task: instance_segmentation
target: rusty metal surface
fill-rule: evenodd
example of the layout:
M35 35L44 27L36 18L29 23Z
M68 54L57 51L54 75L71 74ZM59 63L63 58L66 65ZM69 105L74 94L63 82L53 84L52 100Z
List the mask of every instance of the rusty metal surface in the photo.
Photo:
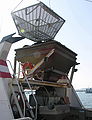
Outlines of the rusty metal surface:
M23 63L28 62L30 62L35 65L39 63L42 59L46 58L46 56L53 48L54 50L54 54L51 55L48 60L45 64L46 69L49 68L53 68L62 72L67 73L68 73L71 67L75 64L76 64L76 58L77 54L72 51L71 50L67 48L63 45L58 42L54 41L48 41L48 42L37 44L33 44L35 45L25 47L20 49L15 50L16 52L16 58L19 62Z

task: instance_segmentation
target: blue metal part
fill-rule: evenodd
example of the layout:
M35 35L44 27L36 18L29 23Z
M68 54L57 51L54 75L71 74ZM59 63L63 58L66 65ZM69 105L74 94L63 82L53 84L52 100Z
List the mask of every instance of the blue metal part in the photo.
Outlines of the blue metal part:
M14 43L19 41L25 38L26 37L11 37L17 33L13 33L13 34L8 35L2 38L1 42L2 42L6 41L10 43Z

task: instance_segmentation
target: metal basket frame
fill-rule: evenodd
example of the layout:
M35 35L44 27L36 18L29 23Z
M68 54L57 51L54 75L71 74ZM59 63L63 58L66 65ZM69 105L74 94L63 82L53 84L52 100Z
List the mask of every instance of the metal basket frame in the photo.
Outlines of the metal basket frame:
M46 41L54 39L54 38L59 30L62 26L64 24L65 20L58 15L52 10L45 5L45 4L41 2L36 4L22 9L14 12L12 14L13 19L17 28L19 34L22 36L32 40L36 42L39 41Z

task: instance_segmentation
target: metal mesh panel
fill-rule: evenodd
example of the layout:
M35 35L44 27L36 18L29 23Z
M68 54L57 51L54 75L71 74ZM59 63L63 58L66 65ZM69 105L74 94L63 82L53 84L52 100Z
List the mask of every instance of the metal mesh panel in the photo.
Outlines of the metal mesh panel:
M38 41L44 41L52 39L54 39L55 36L59 30L62 26L65 21L64 19L59 16L53 11L44 4L41 1L40 3L33 5L29 7L27 7L23 9L13 12L12 15L14 21L20 35L37 42Z

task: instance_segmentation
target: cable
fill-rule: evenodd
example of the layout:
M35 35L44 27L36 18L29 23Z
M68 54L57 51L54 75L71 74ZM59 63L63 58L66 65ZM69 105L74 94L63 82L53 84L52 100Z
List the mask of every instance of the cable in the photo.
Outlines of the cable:
M21 0L17 6L13 9L11 13L24 1L22 0ZM39 2L40 2L40 0L36 0Z
M24 1L22 0L21 0L17 6L13 9L11 13Z

